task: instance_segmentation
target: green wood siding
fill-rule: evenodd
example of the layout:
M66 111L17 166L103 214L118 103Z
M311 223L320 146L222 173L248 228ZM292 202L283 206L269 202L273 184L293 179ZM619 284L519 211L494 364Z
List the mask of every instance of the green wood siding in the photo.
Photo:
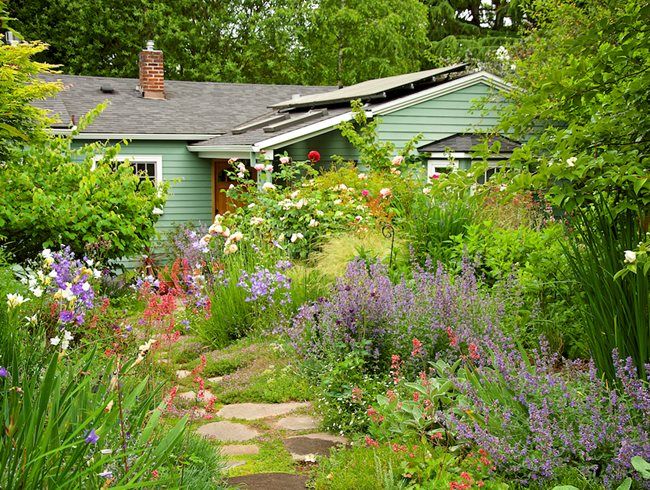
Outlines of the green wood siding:
M340 156L347 160L358 160L358 153L346 139L342 137L339 131L335 129L326 133L298 142L281 149L275 150L276 154L281 154L286 151L293 160L306 160L308 152L316 149L321 155L321 161L325 164L329 163L334 155Z
M148 141L136 140L122 146L119 154L128 155L162 155L163 180L170 183L168 198L164 208L164 213L160 218L156 226L159 232L163 234L172 229L178 224L189 221L207 224L212 223L212 178L211 161L200 158L186 149L186 141ZM75 144L80 145L86 141L78 140Z
M378 127L378 140L383 141L392 141L399 150L412 138L421 132L423 136L417 145L421 145L459 133L493 129L498 121L497 113L494 107L486 114L479 110L472 110L475 102L490 94L492 89L484 83L479 82L474 85L379 117L382 121ZM311 149L319 151L325 164L331 160L332 155L339 155L348 160L358 160L358 153L346 139L336 129L276 150L277 155L285 151L295 160L304 160Z
M498 121L496 111L492 110L487 114L472 110L475 101L491 93L491 88L485 84L480 82L474 85L459 90L380 117L382 121L378 128L378 136L381 141L391 140L399 150L415 135L422 132L423 136L418 145L422 145L458 133L492 129Z

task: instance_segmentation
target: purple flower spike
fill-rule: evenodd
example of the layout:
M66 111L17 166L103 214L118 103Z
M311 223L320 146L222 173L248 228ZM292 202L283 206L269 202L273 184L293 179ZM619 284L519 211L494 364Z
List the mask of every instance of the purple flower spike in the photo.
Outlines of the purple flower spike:
M85 442L88 444L95 444L99 441L99 437L95 431L95 429L91 429L87 435L86 434Z

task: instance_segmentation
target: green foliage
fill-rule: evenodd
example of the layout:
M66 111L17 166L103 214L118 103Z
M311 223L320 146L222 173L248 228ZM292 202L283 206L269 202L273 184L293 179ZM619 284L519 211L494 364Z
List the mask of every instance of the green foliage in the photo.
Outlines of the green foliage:
M57 83L47 82L37 76L51 71L52 65L36 62L35 57L46 49L45 45L39 42L27 43L5 44L5 33L8 29L4 2L0 2L0 63L0 161L6 165L6 160L11 146L24 144L44 137L46 128L51 121L44 110L32 105L32 101L54 96L60 90L61 85Z
M569 268L585 293L587 307L584 311L586 329L592 356L600 371L611 379L615 378L611 352L616 348L623 358L631 356L641 379L647 379L649 374L646 367L650 357L650 276L647 270L615 277L624 265L625 251L633 249L644 237L638 225L636 213L629 210L614 218L609 207L599 205L590 210L578 213L574 222L578 237L566 247Z
M475 212L471 199L453 199L443 200L420 193L416 194L411 206L410 213L400 220L401 228L409 239L413 255L418 262L423 263L428 258L445 263L449 262L454 243L462 239L468 226L472 223Z
M211 307L209 318L197 324L198 335L206 342L218 347L226 345L232 341L246 335L251 329L252 320L252 304L246 301L247 294L238 284L242 271L252 271L256 263L255 255L248 248L241 250L235 254L224 257L224 280L215 283L210 293Z
M435 66L465 61L483 61L490 56L490 52L496 50L499 46L512 44L517 38L519 31L525 24L525 0L512 0L500 2L485 2L481 0L423 0L429 9L429 31L428 36L431 42L426 54L427 60Z
M318 467L314 484L315 488L319 490L347 490L352 488L362 490L374 490L378 489L395 490L406 488L407 484L400 472L400 462L402 455L393 451L387 446L376 449L356 445L349 449L334 450L331 457L323 460Z
M52 355L43 377L21 375L0 380L0 410L5 424L0 449L0 482L3 488L62 488L99 487L106 481L99 473L110 471L116 483L133 485L150 478L150 471L165 463L172 449L179 441L184 429L186 420L181 420L163 436L156 436L155 432L163 407L155 408L155 392L144 393L148 378L131 385L128 394L123 398L110 387L113 366L95 362L97 353L92 350L75 361L67 362L57 354ZM90 430L95 430L99 437L97 445L84 441ZM135 434L129 445L120 439L121 430ZM117 408L106 409L113 401ZM107 448L110 452L100 452L98 448Z
M308 70L317 72L321 82L348 85L372 78L383 77L418 70L420 66L419 52L426 44L426 31L427 27L426 8L419 0L407 0L396 2L389 0L357 0L353 2L342 0L326 0L319 3L312 16L312 28L307 31L306 45L311 56Z
M353 351L346 355L343 360L321 365L308 367L308 375L318 373L320 381L320 392L316 403L323 420L323 426L327 429L337 432L351 433L363 431L368 427L368 419L366 415L366 404L368 400L373 400L377 394L385 392L388 381L380 378L365 374L365 367L367 354L362 351Z
M62 0L32 0L28 2L9 2L9 13L16 18L16 27L28 39L40 39L50 44L51 49L42 55L43 60L62 66L67 73L101 76L138 77L136 57L147 39L152 39L165 54L167 77L171 79L304 84L353 84L367 79L394 75L426 68L423 64L435 66L462 61L481 62L500 45L508 43L523 23L521 0L502 1L496 7L479 1L435 0L409 0L397 2L393 0L328 0L315 3L304 0L234 0L227 2L205 2L201 0L161 0L153 3L142 0L77 0L73 3Z
M550 342L552 349L572 358L585 356L588 351L584 330L582 311L582 297L576 294L574 281L568 270L568 262L563 253L563 245L566 241L563 226L556 224L537 230L524 225L512 230L497 226L489 221L468 225L465 234L453 237L454 244L447 252L451 263L460 264L464 257L470 258L475 265L478 276L490 287L512 287L512 280L516 280L516 290L520 293L521 303L507 320L515 337L533 349L538 343L541 335Z
M107 260L138 255L155 235L154 225L158 217L153 213L154 207L161 207L165 200L165 189L135 174L127 161L116 165L113 159L120 150L120 144L110 147L96 143L73 149L71 137L49 137L26 147L12 149L11 163L0 167L0 187L12 190L0 196L0 234L4 237L1 242L16 261L23 262L36 256L44 247L57 246L62 243L69 245L78 256L86 255ZM96 160L98 154L104 156ZM94 111L90 119L98 112Z
M512 80L520 89L508 95L512 102L504 111L500 130L513 132L515 138L530 133L532 138L511 157L511 189L540 189L549 202L569 214L570 224L576 231L566 252L574 277L586 295L588 333L593 356L600 370L611 378L613 374L610 352L616 346L623 357L632 356L642 378L650 355L647 269L633 277L614 278L625 265L625 250L632 251L647 238L650 185L648 161L650 125L645 113L650 86L647 24L642 20L650 14L650 5L644 0L627 0L619 2L536 2L533 9L540 25L523 43L522 50L527 56L519 60Z
M178 471L178 462L181 466L181 477L179 481L179 488L202 490L214 490L228 488L221 481L221 472L224 467L224 463L223 458L211 442L202 437L192 433L188 433L187 440L174 451L171 458L174 462L172 466L173 470Z

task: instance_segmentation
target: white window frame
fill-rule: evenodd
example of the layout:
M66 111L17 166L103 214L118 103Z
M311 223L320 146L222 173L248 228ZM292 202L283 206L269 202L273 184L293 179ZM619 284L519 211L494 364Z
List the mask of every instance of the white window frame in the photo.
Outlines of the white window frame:
M434 152L436 153L431 153L427 160L427 181L430 182L430 176L438 172L437 169L445 169L450 168L454 171L459 169L459 165L458 161L462 159L472 159L472 155L470 153L458 152L446 152L448 153ZM503 158L488 158L488 167L484 173L484 182L488 182L487 174L489 170L502 168L504 164L512 153L508 152L503 154Z
M125 155L119 154L113 159L119 162L123 162L127 160L131 162L155 163L155 182L157 185L163 182L163 165L162 163L163 159L162 155ZM96 169L96 163L104 158L103 154L94 156L91 170Z

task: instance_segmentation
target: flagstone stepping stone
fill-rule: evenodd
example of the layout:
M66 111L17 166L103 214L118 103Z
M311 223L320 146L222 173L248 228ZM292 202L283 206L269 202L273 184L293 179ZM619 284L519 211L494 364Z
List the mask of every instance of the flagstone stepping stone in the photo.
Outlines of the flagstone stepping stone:
M295 436L284 439L283 442L285 446L290 453L294 461L310 462L314 462L317 456L328 456L331 448L345 443L345 439L340 437L327 434L311 434L304 436Z
M230 419L255 420L284 415L302 408L307 408L311 406L309 402L290 402L288 403L244 403L227 405L221 408L216 414L220 417Z
M255 429L245 425L226 421L219 421L206 424L200 427L196 431L198 434L208 438L218 440L224 442L241 442L250 440L257 437L261 434Z
M188 392L184 392L177 395L179 399L181 399L187 401L195 401L197 396L195 392L193 391L186 391Z
M318 428L319 422L313 417L305 415L295 415L291 416L288 416L278 420L274 425L275 428L280 429L295 431L315 429Z
M186 401L195 402L208 402L212 398L217 398L208 390L203 390L203 396L200 400L197 393L193 391L189 391L178 394L178 398Z
M240 466L244 465L247 461L235 460L229 460L231 461L227 461L224 465L224 469L227 470Z
M179 379L183 379L187 377L191 374L191 371L187 370L177 370L176 373L177 378Z
M259 473L250 475L236 477L227 479L229 484L242 489L252 490L256 489L261 490L305 490L308 477L307 475L298 475L282 473Z
M227 456L255 455L259 454L259 446L250 444L246 445L241 444L237 445L225 445L221 447L221 454Z
M223 380L223 376L218 376L216 377L212 377L207 379L208 382L213 383L219 383Z

